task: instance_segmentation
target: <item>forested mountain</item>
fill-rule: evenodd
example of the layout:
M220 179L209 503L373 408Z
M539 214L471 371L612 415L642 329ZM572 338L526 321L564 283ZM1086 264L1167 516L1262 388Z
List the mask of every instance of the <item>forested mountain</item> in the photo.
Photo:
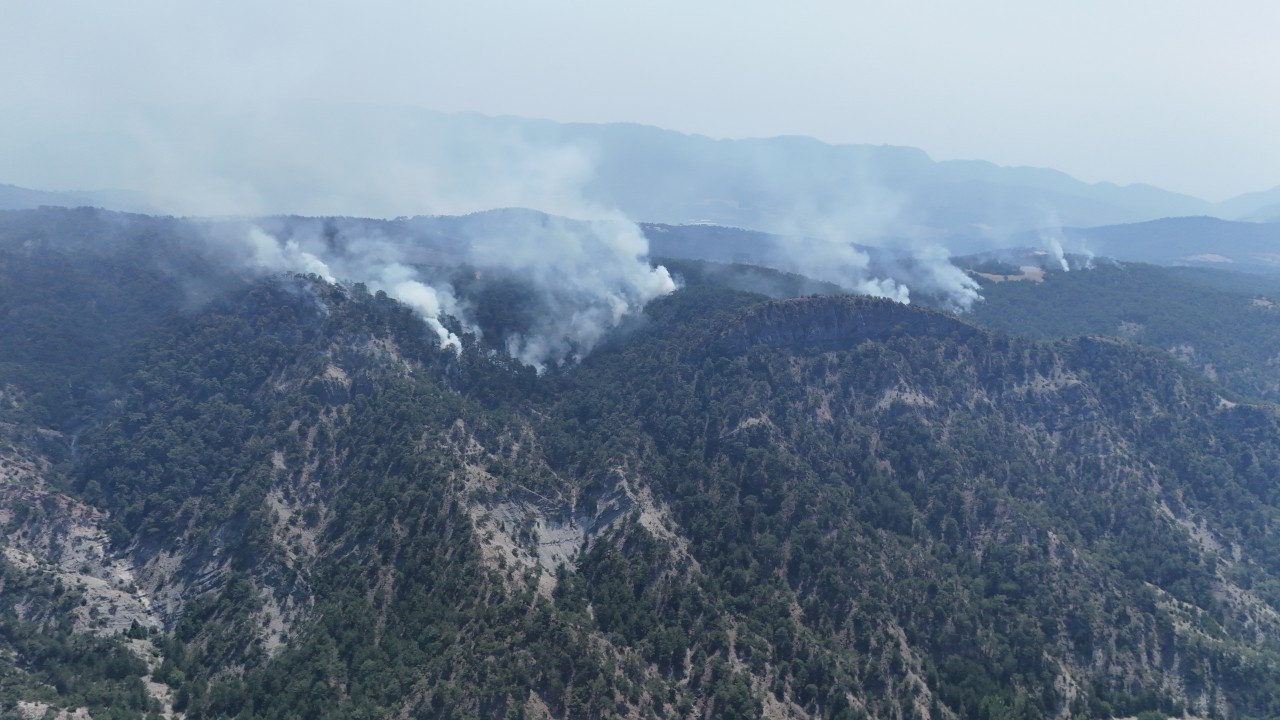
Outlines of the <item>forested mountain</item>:
M1068 272L1046 271L1039 281L998 281L1003 275L988 274L982 278L984 301L975 305L968 319L1003 331L1040 339L1065 338L1082 335L1106 335L1163 349L1232 391L1246 397L1280 400L1280 279L1216 270L1100 261L1091 269ZM962 260L961 265L987 270L1000 268ZM1018 271L1006 263L1003 271Z
M500 311L522 295L519 281L457 286L460 299L488 309L478 334L454 322L462 350L455 354L415 312L379 291L304 274L244 274L208 252L191 222L84 211L0 214L0 515L6 529L0 580L0 708L11 714L86 706L94 717L142 717L172 710L191 718L250 717L1060 718L1176 714L1235 719L1280 715L1280 417L1275 406L1234 396L1162 351L1106 337L1037 340L1002 334L949 314L883 300L815 292L832 289L765 269L672 264L685 287L653 301L582 359L535 372L502 353L502 329L532 320Z

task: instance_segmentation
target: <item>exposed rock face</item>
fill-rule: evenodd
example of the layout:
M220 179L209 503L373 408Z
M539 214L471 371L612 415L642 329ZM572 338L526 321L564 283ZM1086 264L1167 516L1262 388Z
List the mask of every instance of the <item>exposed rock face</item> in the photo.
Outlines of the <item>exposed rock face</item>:
M67 443L67 439L48 429L26 434L11 425L0 433L5 448L0 453L0 526L8 529L7 537L0 542L0 553L7 565L39 581L78 594L81 601L68 618L49 617L43 610L9 594L7 610L12 609L21 621L37 623L71 620L76 632L109 637L129 632L158 633L165 628L165 616L153 604L145 586L144 572L131 554L113 548L106 529L109 515L50 486L47 476L53 465L29 443L35 437L50 443ZM25 718L51 717L88 720L91 716L85 708L63 708L36 700L19 700L13 710ZM148 672L154 672L162 660L157 646L137 638L126 647L145 663ZM171 689L146 676L143 688L158 703L165 717L173 717ZM4 581L0 578L0 595L5 594Z
M666 542L674 555L672 562L690 562L685 544L675 533L675 524L666 508L654 498L647 484L630 482L623 469L619 468L590 483L580 492L566 496L549 498L525 489L502 488L499 481L473 465L467 472L472 500L468 507L487 558L498 569L513 567L534 570L538 575L539 590L549 597L554 588L557 569L572 567L585 551L598 542L607 542L628 528L628 523L637 523L653 536Z

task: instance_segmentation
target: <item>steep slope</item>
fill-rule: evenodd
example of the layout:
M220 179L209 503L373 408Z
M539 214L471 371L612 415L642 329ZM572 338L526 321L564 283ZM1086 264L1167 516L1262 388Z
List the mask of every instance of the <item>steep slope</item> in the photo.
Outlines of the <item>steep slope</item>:
M771 301L690 271L686 289L649 305L645 322L629 327L582 362L537 375L468 339L455 356L414 313L385 296L297 275L230 284L200 304L164 302L85 384L91 391L28 409L49 381L21 357L0 369L9 406L6 429L6 556L34 558L11 583L32 589L0 619L6 646L1 702L106 707L80 685L58 684L55 674L96 679L138 700L117 706L122 718L169 706L192 717L592 717L949 718L1114 717L1152 709L1227 718L1280 713L1280 548L1275 547L1280 510L1280 419L1272 406L1227 402L1211 383L1160 353L1106 338L1034 343L980 329L949 315L866 298L806 297ZM137 628L102 622L103 637L64 619L71 608L46 601L68 571L47 548L92 534L102 563L80 568L87 612L110 619L147 600ZM102 658L131 646L116 669L79 669L65 651L40 655L12 637L60 622L67 642L103 642ZM113 567L128 570L130 584L88 596ZM16 497L58 498L27 512ZM86 517L79 525L46 521L50 515Z
M660 353L628 356L604 385L649 385L656 408L628 407L610 418L624 428L632 412L648 418L654 443L668 443L654 470L691 536L690 544L705 569L716 555L740 588L757 593L781 576L810 626L841 637L832 650L863 688L890 689L890 698L871 714L891 714L915 700L969 717L1000 716L991 704L1029 705L1031 715L1063 713L1073 701L1091 701L1091 715L1106 714L1104 701L1127 703L1149 691L1211 710L1221 689L1178 676L1189 649L1209 640L1199 627L1221 612L1248 626L1255 598L1235 603L1238 591L1219 566L1228 556L1204 549L1235 533L1203 513L1255 512L1253 493L1268 497L1268 471L1256 466L1246 494L1216 505L1197 499L1241 492L1241 482L1227 479L1260 460L1248 441L1267 442L1271 413L1222 405L1211 389L1159 359L1121 344L1086 339L1054 347L1014 343L955 325L958 339L939 339L934 315L913 310L895 335L876 343L855 332L846 351L778 335L773 327L802 325L822 303L835 326L846 313L875 311L877 303L801 299L777 306L763 327L750 319L723 332L733 348L757 340L756 350L722 355L723 339L689 369L660 371ZM1231 459L1204 476L1202 451L1184 444L1194 435ZM1214 652L1259 658L1220 635ZM1266 565L1265 540L1254 548L1251 564ZM970 694L976 687L1009 689L984 699ZM1257 605L1262 621L1270 615L1275 599ZM925 678L917 687L901 676ZM803 703L823 702L800 693ZM602 435L625 434L615 426Z

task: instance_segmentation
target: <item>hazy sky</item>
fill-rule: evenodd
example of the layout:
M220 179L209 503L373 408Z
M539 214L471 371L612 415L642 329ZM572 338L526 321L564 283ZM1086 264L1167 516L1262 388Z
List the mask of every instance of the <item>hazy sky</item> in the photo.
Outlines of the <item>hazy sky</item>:
M1054 167L1087 181L1144 182L1214 200L1280 185L1280 3L1151 1L825 2L700 1L372 2L355 3L0 0L0 132L21 133L23 119L65 112L67 124L92 124L95 108L147 101L208 101L230 105L282 98L367 101L579 121L632 121L721 138L803 133L831 142L912 145L939 159L980 158L1003 164ZM0 168L0 183L36 176L16 168Z

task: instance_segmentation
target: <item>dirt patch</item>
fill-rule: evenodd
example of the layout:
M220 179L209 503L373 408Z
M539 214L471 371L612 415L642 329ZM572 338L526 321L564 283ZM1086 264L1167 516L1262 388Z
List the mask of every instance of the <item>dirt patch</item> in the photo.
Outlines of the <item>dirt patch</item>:
M930 407L936 405L933 400L921 392L911 388L901 387L888 390L882 395L874 406L874 410L885 410L898 403L917 407Z
M996 274L973 271L973 274L979 277L992 282L1008 282L1027 281L1040 283L1044 281L1045 271L1039 266L1020 266L1020 273L1015 275L1009 274Z
M15 704L14 710L25 720L42 720L51 717L55 720L93 720L85 707L71 710L54 708L54 706L38 701L20 701ZM51 716L47 714L51 709L57 714Z
M1079 377L1073 373L1055 366L1048 374L1037 373L1028 380L1015 386L1011 389L1014 394L1024 395L1030 393L1036 394L1053 393L1081 383Z

